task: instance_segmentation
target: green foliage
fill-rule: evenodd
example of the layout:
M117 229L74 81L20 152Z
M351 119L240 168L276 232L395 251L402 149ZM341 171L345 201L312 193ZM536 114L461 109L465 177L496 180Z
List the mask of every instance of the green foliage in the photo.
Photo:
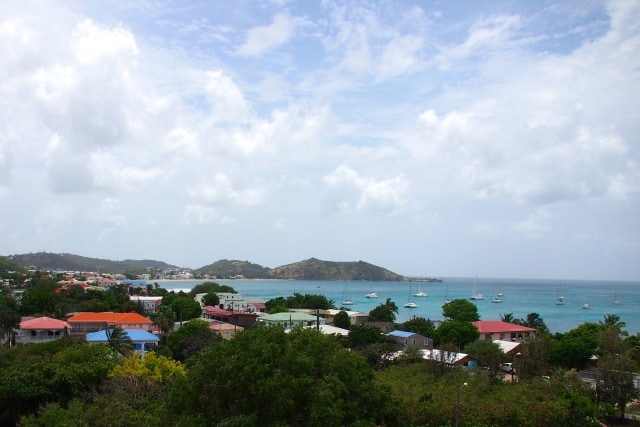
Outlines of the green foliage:
M123 356L127 356L133 351L134 347L134 343L128 335L121 327L115 326L115 327L107 329L105 331L107 339L107 346L115 353L119 354Z
M172 414L207 419L210 425L242 425L255 419L263 425L318 426L323 425L355 425L396 424L397 415L385 389L374 382L372 372L362 357L343 348L333 338L308 329L297 329L287 334L280 328L257 328L244 331L231 340L203 352L190 368L187 379L173 391L169 409Z
M202 308L198 302L191 298L183 296L177 296L172 299L170 306L174 313L176 320L182 322L198 318L202 315ZM166 298L168 297L163 297L163 305Z
M430 319L426 319L423 317L415 317L399 325L399 329L404 331L416 333L426 337L433 338L435 335L435 328L433 323Z
M480 334L475 326L468 322L464 321L447 320L440 325L440 326L436 331L436 335L434 338L434 344L437 345L448 343L452 344L459 349L461 349L468 344L478 339Z
M349 316L347 312L346 311L342 310L334 316L334 326L345 329L350 329L351 325Z
M464 299L456 299L443 305L443 316L449 320L463 322L471 322L481 320L476 305Z
M476 360L479 367L488 367L491 371L495 372L499 371L500 364L504 358L504 354L500 348L496 343L486 340L476 340L464 346L464 352L468 354Z
M573 368L584 369L588 364L591 357L596 354L598 346L598 336L602 329L600 325L588 322L581 325L574 329L562 334L555 334L550 344L549 354L548 359L551 364L569 369Z
M388 297L384 303L379 305L369 312L369 321L374 322L394 322L396 318L398 312L398 308L396 304Z
M544 334L548 334L549 332L548 328L542 318L538 313L528 313L525 319L519 319L518 324L532 328L536 329L536 333L539 335Z
M238 293L233 287L226 285L221 285L215 282L206 281L197 285L193 287L189 293L189 297L194 298L197 294L220 293Z
M168 344L175 360L183 361L203 350L204 348L218 344L223 340L220 334L208 328L210 323L200 319L194 319L185 323L177 330L171 333Z
M281 297L274 298L266 302L266 311L271 314L287 311L291 309L319 309L324 310L334 308L333 301L329 300L323 295L305 294L295 293L287 298Z
M20 312L23 315L30 315L34 314L47 315L53 315L59 298L56 294L44 287L34 286L24 291L21 299Z
M213 292L209 292L203 296L202 301L203 306L218 306L220 303L220 298L219 298L217 293L212 291Z

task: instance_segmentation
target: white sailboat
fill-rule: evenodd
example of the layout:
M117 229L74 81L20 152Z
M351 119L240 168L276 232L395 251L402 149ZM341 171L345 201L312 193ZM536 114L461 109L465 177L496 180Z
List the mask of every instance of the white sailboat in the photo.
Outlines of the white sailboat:
M365 295L366 298L377 298L379 297L377 293L375 292L370 292Z
M555 304L558 305L564 305L565 303L565 298L560 293L560 291L558 291L556 300Z
M617 290L614 290L614 298L612 302L612 304L617 305L621 304L620 300L617 297Z
M485 299L483 294L478 292L477 291L477 274L474 282L473 292L469 299L472 300L483 300Z
M345 286L343 292L342 301L342 305L353 305L354 303L355 302L351 299L349 294L350 294L347 283L345 283Z
M418 292L414 293L413 296L416 297L426 297L429 295L421 289L421 285L419 285L419 289Z
M411 289L411 284L410 286L409 299L407 303L404 304L404 307L407 308L417 308L418 306L411 298L412 294Z

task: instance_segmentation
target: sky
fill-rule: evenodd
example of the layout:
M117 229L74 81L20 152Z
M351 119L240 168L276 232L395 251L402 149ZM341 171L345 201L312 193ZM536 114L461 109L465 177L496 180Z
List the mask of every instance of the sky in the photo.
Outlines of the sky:
M111 260L152 259L194 269L222 259L239 259L273 268L313 257L329 261L365 261L408 276L532 278L595 280L640 280L640 1L305 1L72 0L50 1L2 0L0 10L0 255L37 252L68 253Z

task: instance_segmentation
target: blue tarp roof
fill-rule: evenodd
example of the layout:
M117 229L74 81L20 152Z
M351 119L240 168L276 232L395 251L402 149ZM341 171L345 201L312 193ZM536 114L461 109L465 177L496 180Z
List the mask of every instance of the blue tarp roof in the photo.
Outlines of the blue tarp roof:
M133 342L159 342L159 338L152 333L139 329L130 328L132 329L124 329L124 330ZM102 330L97 332L86 334L86 342L93 342L98 343L107 342L106 330Z
M407 338L416 334L413 332L408 332L399 330L395 330L390 332L386 335L391 336L397 336L405 338Z

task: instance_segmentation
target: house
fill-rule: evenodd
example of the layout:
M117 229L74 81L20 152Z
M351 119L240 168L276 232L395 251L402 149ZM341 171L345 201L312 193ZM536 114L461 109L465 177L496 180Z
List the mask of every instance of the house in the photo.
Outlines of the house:
M356 326L361 325L367 322L369 317L368 314L363 313L355 311L347 311L346 312L349 318L350 323L352 326ZM326 319L326 323L333 324L335 316L343 310L331 309L326 310L321 310L321 315Z
M488 321L476 321L471 323L478 329L480 335L480 339L492 341L501 340L521 342L525 339L535 337L536 329L528 327L506 322L494 320L490 320Z
M130 300L139 304L143 306L144 311L148 313L156 313L158 309L162 302L163 297L159 296L146 296L130 295Z
M344 336L348 336L350 331L346 329L341 328L330 325L323 324L321 325L317 325L305 326L305 328L312 329L317 329L323 334L327 335Z
M94 332L112 327L117 326L123 329L132 328L140 329L146 331L151 331L153 323L150 319L134 312L126 313L102 312L80 312L66 320L71 325L73 334L80 334Z
M202 318L207 319L215 320L244 328L253 326L256 322L258 315L254 313L233 311L226 310L222 308L214 306L206 306L202 308Z
M55 340L67 335L68 335L72 327L68 322L61 320L48 317L40 317L36 318L26 319L20 322L18 335L16 337L16 343L29 343Z
M497 344L505 355L518 355L522 350L523 342L512 341L498 340L494 340L493 343Z
M228 340L232 338L239 332L243 331L244 329L243 327L228 323L217 320L209 319L202 319L209 322L209 329L214 331L220 333L223 339Z
M424 349L419 351L421 352L423 359L438 362L450 366L458 366L473 369L477 367L477 361L468 354L448 351L444 351L437 349Z
M274 314L270 314L258 317L258 324L266 326L279 326L288 329L295 327L315 326L317 321L321 324L326 323L323 318L305 313L291 311L293 312L283 312Z
M416 333L412 332L408 332L399 330L394 330L384 335L386 335L393 341L401 345L405 348L410 345L416 346L420 348L433 349L433 340Z
M125 328L124 331L134 344L134 352L143 356L148 352L154 350L160 340L155 334L136 328ZM108 344L107 330L104 330L86 334L86 341L90 343L95 343Z

